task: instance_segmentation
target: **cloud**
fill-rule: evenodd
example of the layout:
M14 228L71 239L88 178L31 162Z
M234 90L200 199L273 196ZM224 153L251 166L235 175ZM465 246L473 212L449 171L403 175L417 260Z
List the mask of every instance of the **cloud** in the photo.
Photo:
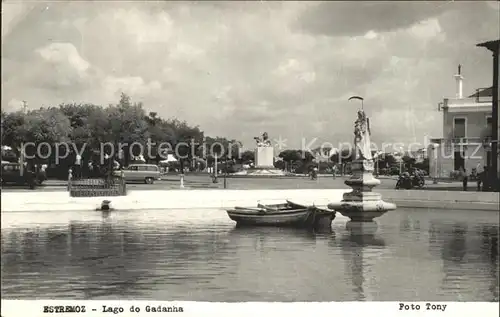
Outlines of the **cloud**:
M12 1L2 1L2 10L1 14L2 18L1 25L2 30L1 32L2 40L2 44L4 43L4 39L8 37L13 30L17 30L17 26L30 17L37 6L34 2L20 0ZM45 10L48 8L45 6L38 6L38 10Z
M2 27L2 107L13 100L27 100L30 107L68 102L91 102L105 104L116 102L121 91L130 94L133 100L142 101L147 109L165 117L175 116L201 126L209 134L233 137L251 145L253 136L266 131L273 137L287 138L289 146L300 146L301 137L327 140L336 144L339 140L350 141L357 106L346 101L352 95L363 95L377 136L385 139L398 138L410 141L416 136L428 133L429 127L439 127L440 117L435 105L444 97L454 94L454 74L457 64L462 63L465 77L464 90L472 93L475 88L489 85L491 80L491 59L489 54L475 46L478 42L498 38L498 12L492 2L471 4L420 2L361 3L337 2L200 2L59 2L47 4L4 4Z
M139 77L119 77L109 76L103 79L103 87L105 96L111 99L115 99L123 92L135 96L145 96L149 94L153 94L158 93L162 87L158 81L154 81L146 83L143 78Z
M71 43L52 43L44 47L37 49L36 53L40 56L43 61L40 65L41 69L38 79L45 75L46 79L45 84L47 84L55 89L63 89L68 86L85 84L88 80L88 71L90 67L90 64L80 56L76 48Z
M438 15L446 9L445 2L402 2L392 1L360 2L322 2L309 8L298 23L297 27L309 32L334 36L358 36L363 35L370 31L379 32L386 32L406 28L418 22Z
M431 18L417 23L410 27L409 32L410 32L417 38L425 39L432 38L438 36L441 32L442 30L438 19L434 18Z
M5 111L15 111L22 110L23 108L23 101L13 98L7 104L5 108L2 109Z

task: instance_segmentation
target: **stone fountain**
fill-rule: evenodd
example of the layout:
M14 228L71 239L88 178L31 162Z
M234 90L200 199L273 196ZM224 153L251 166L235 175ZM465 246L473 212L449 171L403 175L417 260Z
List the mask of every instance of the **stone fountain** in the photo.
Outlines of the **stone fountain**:
M376 223L372 220L383 215L388 211L396 209L396 205L392 203L384 202L380 194L372 191L373 188L380 184L380 181L373 176L374 168L374 161L371 153L370 132L369 121L363 110L359 110L357 119L355 122L355 148L354 159L351 164L352 175L350 179L346 180L345 184L351 187L353 191L343 194L343 201L330 203L327 207L336 211L351 219L347 226L350 227L361 227L365 229L371 228L376 230Z

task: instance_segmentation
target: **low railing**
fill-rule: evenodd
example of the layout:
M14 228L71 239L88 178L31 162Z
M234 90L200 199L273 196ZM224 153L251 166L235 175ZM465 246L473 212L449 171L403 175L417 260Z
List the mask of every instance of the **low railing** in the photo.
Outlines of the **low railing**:
M481 103L492 102L492 96L489 94L493 93L491 92L492 88L490 87L483 87L485 88L480 88L476 89L476 93L471 96L473 98L475 98L475 100L477 103Z
M121 176L111 176L107 178L77 178L73 177L71 168L68 175L68 190L71 197L98 197L121 196L126 196L126 184L123 172Z
M462 144L466 145L467 144L482 144L491 142L491 137L464 137L460 138L437 138L429 140L433 143L442 144L454 144L458 145Z

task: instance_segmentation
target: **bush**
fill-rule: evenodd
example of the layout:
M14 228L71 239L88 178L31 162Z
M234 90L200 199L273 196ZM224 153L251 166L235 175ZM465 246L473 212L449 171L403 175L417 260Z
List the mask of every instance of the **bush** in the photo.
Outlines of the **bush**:
M399 167L391 167L389 171L389 173L391 176L398 175L400 174L400 170Z

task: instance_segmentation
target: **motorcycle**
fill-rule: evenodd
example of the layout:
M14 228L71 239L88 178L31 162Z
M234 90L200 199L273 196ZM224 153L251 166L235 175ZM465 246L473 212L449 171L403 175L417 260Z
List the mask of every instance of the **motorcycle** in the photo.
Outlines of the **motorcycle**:
M408 173L404 173L399 176L399 177L396 184L395 189L402 189L400 188L407 189L411 189L413 186L411 178L409 174Z
M404 173L400 175L396 184L395 189L401 189L401 188L405 189L420 188L424 187L425 183L425 181L424 176L419 173L414 174L416 175L411 175L408 173Z
M412 177L412 181L413 187L422 188L423 188L425 184L425 180L424 176L420 174L417 174Z

